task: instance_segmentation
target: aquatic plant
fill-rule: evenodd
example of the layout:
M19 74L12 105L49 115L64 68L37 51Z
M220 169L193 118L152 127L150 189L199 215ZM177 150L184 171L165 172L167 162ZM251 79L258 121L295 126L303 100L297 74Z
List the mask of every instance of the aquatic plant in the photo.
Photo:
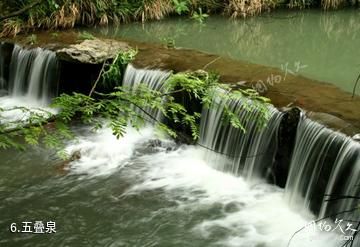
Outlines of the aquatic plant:
M57 32L53 32L50 34L51 38L55 39L59 37L61 35Z
M175 39L171 37L166 37L162 39L164 42L167 48L175 48Z
M209 18L209 15L205 13L204 14L201 8L200 9L199 7L198 12L194 12L192 16L192 20L193 19L199 22L199 23L203 23L208 16Z
M33 34L29 35L26 39L27 43L31 45L33 45L37 43L37 35Z
M85 31L83 31L78 34L78 39L83 40L92 40L96 38L90 33Z

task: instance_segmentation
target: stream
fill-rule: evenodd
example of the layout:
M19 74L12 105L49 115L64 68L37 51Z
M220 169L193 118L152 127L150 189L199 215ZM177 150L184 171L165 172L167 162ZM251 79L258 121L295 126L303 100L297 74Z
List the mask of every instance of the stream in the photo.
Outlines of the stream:
M143 42L149 42L165 44L169 41L174 42L176 47L189 48L248 62L279 68L288 73L299 74L309 78L333 84L346 91L352 92L356 80L360 72L360 65L358 59L360 55L360 51L355 44L360 43L360 12L355 9L324 12L318 10L284 11L280 10L261 16L229 21L228 17L216 16L210 16L202 25L188 18L170 18L159 21L143 23L131 23L111 28L111 27L92 29L88 31L99 32L105 36L125 38ZM356 92L360 94L359 87Z

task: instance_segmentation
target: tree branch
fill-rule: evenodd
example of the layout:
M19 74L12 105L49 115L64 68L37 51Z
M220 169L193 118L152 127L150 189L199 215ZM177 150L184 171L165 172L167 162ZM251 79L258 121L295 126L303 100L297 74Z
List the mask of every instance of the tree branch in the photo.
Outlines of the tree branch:
M94 84L90 91L88 96L91 97L93 93L96 88L99 81L100 81L101 77L104 72L104 68L105 68L106 61L104 61L101 69L97 78L97 79Z
M5 130L0 132L0 135L5 135L25 129L28 129L34 126L42 126L47 125L47 124L55 121L56 119L56 115L52 115L47 118L44 118L44 120L39 122L32 122L24 123L23 125L14 127L12 128L5 129Z
M18 16L33 8L38 5L45 0L39 0L37 1L36 1L30 4L19 10L9 14L10 15L0 16L0 22L10 18Z
M333 201L345 199L353 199L360 200L360 197L359 196L343 195L336 196L334 195L324 195L324 197L331 197L328 199L323 200L326 201Z

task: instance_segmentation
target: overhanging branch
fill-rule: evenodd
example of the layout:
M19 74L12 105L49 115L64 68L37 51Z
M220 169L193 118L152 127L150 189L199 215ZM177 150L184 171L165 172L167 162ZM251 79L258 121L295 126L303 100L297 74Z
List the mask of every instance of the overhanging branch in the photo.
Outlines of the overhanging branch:
M42 2L46 0L39 0L37 1L36 1L30 4L19 10L9 14L10 15L0 16L0 22L1 22L7 19L15 17L21 15L27 11L33 8L38 5Z

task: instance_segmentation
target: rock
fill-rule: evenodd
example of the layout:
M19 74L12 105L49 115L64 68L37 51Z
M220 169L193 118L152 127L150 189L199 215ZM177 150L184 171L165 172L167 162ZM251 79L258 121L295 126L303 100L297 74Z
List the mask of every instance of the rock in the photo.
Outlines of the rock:
M153 140L149 140L147 144L147 147L151 148L155 148L160 147L162 146L162 142L158 139L151 139Z
M352 138L356 141L360 141L360 134L355 134Z
M68 159L63 161L56 165L56 170L57 170L59 174L63 175L67 174L70 164L70 163L81 159L81 154L80 150L75 150Z
M148 154L160 152L169 152L174 150L178 147L177 146L174 142L170 141L164 141L157 139L151 139L136 148L136 152L142 154Z
M71 45L69 47L61 49L56 51L57 56L60 60L64 60L70 62L80 63L87 64L100 64L107 60L114 58L121 51L125 51L131 48L127 43L114 40L106 39L94 39L92 40L86 40L79 44Z
M349 136L352 136L358 133L359 133L358 129L349 123L343 120L338 117L328 113L320 112L312 112L310 111L306 113L306 116L315 121L320 123L329 128L343 133Z
M277 151L273 165L268 172L268 181L273 183L277 185L282 188L285 188L286 183L290 167L289 166L291 162L292 154L295 144L296 138L297 128L302 112L301 108L293 107L285 107L280 109L284 114L281 121L278 131L278 146L280 147Z
M70 163L71 162L81 159L81 154L80 150L76 150L78 151L74 151L69 159Z

